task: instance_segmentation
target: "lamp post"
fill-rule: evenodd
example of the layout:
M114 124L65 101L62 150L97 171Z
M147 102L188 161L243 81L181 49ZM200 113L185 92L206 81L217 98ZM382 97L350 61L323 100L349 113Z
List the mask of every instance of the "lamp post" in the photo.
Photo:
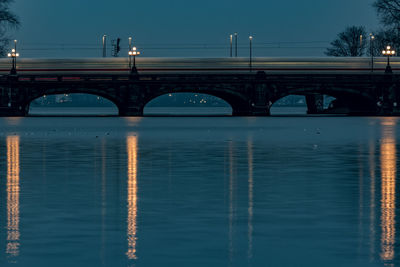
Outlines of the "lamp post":
M129 53L131 51L132 47L132 37L129 37L128 39L129 47L128 52L129 56L129 68L130 70L132 66L131 65L131 55Z
M235 57L239 56L238 55L238 33L235 32L234 34L235 38Z
M249 53L249 61L250 73L252 70L252 46L253 36L249 36L249 50L250 48Z
M374 70L374 45L373 47L374 43L375 37L371 32L370 35L370 47L371 63L371 72L375 71Z
M103 51L103 57L106 57L106 39L107 35L103 35L102 39Z
M384 49L382 52L382 54L385 56L387 56L387 65L385 71L385 73L392 73L392 70L390 64L390 56L391 56L395 55L395 51L391 49L391 46L387 46L385 51Z
M231 33L230 38L230 57L234 56L233 55L233 50L232 46L233 40L233 36Z
M135 47L134 47L128 52L130 61L130 65L132 65L131 63L131 59L133 56L133 65L131 69L131 73L133 74L137 74L136 63L136 59L135 59L137 55L140 55L140 52L136 50L138 49Z
M17 73L16 67L17 61L17 57L19 57L19 53L17 53L17 40L14 40L14 47L11 51L11 53L8 53L8 57L12 59L12 67L10 73L12 75L16 75Z

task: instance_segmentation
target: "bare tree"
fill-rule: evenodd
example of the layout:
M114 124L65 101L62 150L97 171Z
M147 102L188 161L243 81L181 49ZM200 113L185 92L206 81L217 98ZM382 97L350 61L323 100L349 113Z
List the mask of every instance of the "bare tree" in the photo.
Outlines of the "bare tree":
M10 9L10 4L15 0L0 0L0 56L4 56L6 51L6 47L10 40L10 38L7 34L8 30L18 28L20 24L20 22L18 18Z
M400 47L399 38L398 40L397 30L393 29L389 29L387 30L380 30L376 33L374 35L374 39L371 44L370 39L369 42L369 48L367 52L368 57L372 55L376 56L380 56L382 54L382 50L384 50L388 45L393 47L397 51Z
M400 0L376 0L373 4L373 6L376 10L381 21L385 26L393 26L397 29L400 24Z
M352 26L346 28L344 32L339 33L337 39L330 43L332 47L328 48L325 53L327 56L344 57L359 57L364 55L364 52L367 46L366 37L367 39L365 27L361 26Z

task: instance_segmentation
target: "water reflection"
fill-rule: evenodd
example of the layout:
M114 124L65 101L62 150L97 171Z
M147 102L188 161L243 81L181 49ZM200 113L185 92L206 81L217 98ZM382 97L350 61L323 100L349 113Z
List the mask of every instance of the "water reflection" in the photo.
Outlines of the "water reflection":
M363 146L359 144L358 151L358 161L359 169L358 167L359 173L358 183L359 185L359 205L358 203L359 209L358 227L359 237L358 250L361 251L362 246L364 242L364 231L363 227L364 225L363 221L364 215L364 185L364 167L362 155L363 155Z
M127 139L128 171L127 192L127 203L128 207L127 224L127 233L128 249L126 254L129 259L137 259L136 250L136 243L137 239L136 235L137 229L137 221L136 223L137 215L137 136L128 136Z
M7 145L7 243L6 252L9 256L14 257L19 256L20 238L20 231L19 229L20 217L19 210L20 212L19 198L20 188L19 184L20 174L19 149L19 145L20 141L19 136L8 136L6 141Z
M101 146L101 201L102 199L101 206L101 235L102 241L101 250L102 260L104 264L104 258L106 247L106 229L107 203L106 192L107 187L106 178L107 162L106 143L105 139L102 139Z
M328 136L318 150L307 149L309 137L299 140L293 132L293 141L288 132L269 128L264 131L232 131L230 127L211 141L202 137L205 132L196 128L182 131L181 124L165 132L169 140L154 135L152 125L137 130L140 137L135 136L133 128L108 137L96 138L100 129L85 130L75 144L71 137L60 141L70 130L63 130L54 137L29 135L36 130L17 131L25 138L12 136L3 139L4 200L2 225L3 233L3 261L34 262L39 256L45 265L49 265L63 255L67 255L65 265L80 261L91 262L96 266L106 265L111 261L116 265L158 266L166 263L172 266L187 265L192 266L206 262L221 266L256 266L260 265L283 266L307 265L358 266L389 265L398 260L398 232L395 228L396 222L395 196L397 171L397 125L390 119L367 119L384 123L350 131L343 137ZM195 150L190 146L199 140L203 140L198 144L211 146L203 150ZM170 172L168 192L164 194L166 166ZM203 204L211 205L196 212L182 213L192 207L198 207ZM358 205L360 204L360 231L357 233ZM210 168L206 179L202 177L204 165ZM199 163L188 167L175 160ZM152 211L145 216L140 212L145 206ZM40 154L42 146L47 149L41 162ZM295 127L296 132L303 132L303 126ZM172 218L165 218L166 210L172 214ZM288 133L283 141L275 140ZM62 173L65 166L69 167L68 173ZM276 133L266 137L267 130ZM364 119L356 118L355 125ZM174 205L182 205L180 209L174 209ZM49 180L42 179L46 172ZM50 221L45 215L51 212ZM71 153L80 157L70 158ZM201 185L193 190L192 185ZM86 229L83 238L81 229ZM193 139L186 138L193 133ZM5 265L0 258L0 266Z
M253 144L252 140L249 140L247 144L248 156L248 258L252 258L253 256L253 204L254 206L253 199L253 148Z
M21 121L22 121L22 117L7 117L5 118L4 118L7 124L11 126L16 126L20 125Z
M370 246L370 250L371 260L373 259L373 255L375 255L375 251L376 231L376 215L375 211L376 207L376 201L375 197L376 187L376 177L375 173L376 169L375 156L375 145L374 141L370 141L369 150L369 159L368 164L369 162L370 184L370 216L369 220L370 220L369 230Z
M124 120L129 127L133 127L138 126L142 119L143 118L137 117L125 117Z
M234 200L235 179L234 164L234 158L233 143L229 141L229 254L230 262L232 262L234 253L234 247L233 240L234 232L233 225L235 217Z
M381 259L385 261L393 260L395 255L394 249L395 241L395 207L396 163L396 156L395 119L387 118L382 123L382 139L380 149L381 171L381 180L382 178L381 187Z

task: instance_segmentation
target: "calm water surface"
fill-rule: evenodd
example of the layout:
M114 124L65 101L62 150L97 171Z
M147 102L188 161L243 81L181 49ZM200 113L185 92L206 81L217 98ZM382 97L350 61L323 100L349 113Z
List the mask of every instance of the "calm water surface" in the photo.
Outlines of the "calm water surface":
M301 117L239 118L228 117L120 118L114 117L60 118L59 117L0 118L0 266L400 266L400 225L398 165L399 152L400 122L398 118Z

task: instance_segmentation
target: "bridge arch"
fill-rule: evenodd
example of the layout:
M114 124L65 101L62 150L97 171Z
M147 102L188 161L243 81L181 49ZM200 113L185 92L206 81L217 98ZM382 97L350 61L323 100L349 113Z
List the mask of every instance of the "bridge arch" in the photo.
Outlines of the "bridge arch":
M375 97L365 92L351 88L331 87L321 88L293 88L286 90L280 90L280 93L271 98L271 106L281 99L290 95L301 95L306 97L308 111L315 109L315 107L311 107L315 102L316 98L320 98L324 96L330 96L334 99L329 106L320 112L316 113L332 113L355 114L359 113L365 114L369 112L374 112L376 108L376 102Z
M229 103L222 99L208 94L190 93L171 93L169 94L165 94L155 98L146 104L144 108L144 115L232 115L232 108Z
M95 96L100 97L107 100L113 104L118 110L118 114L121 107L121 101L115 97L111 95L104 92L98 90L82 89L55 89L53 90L43 90L37 91L32 94L29 95L22 104L21 109L25 110L26 114L28 114L30 109L31 104L36 100L41 98L41 97L57 95L74 95L78 94Z
M145 106L153 100L161 96L166 95L180 93L188 93L208 95L218 98L222 100L228 104L232 109L232 115L248 115L244 113L246 113L250 104L248 99L246 95L240 93L232 88L216 87L203 87L199 88L189 87L165 87L161 88L157 88L157 90L151 90L150 89L151 93L146 94L142 102L141 112L143 112Z
M307 110L306 97L303 95L287 95L277 100L273 103L271 102L270 110L270 114L273 115L303 115L307 114Z

